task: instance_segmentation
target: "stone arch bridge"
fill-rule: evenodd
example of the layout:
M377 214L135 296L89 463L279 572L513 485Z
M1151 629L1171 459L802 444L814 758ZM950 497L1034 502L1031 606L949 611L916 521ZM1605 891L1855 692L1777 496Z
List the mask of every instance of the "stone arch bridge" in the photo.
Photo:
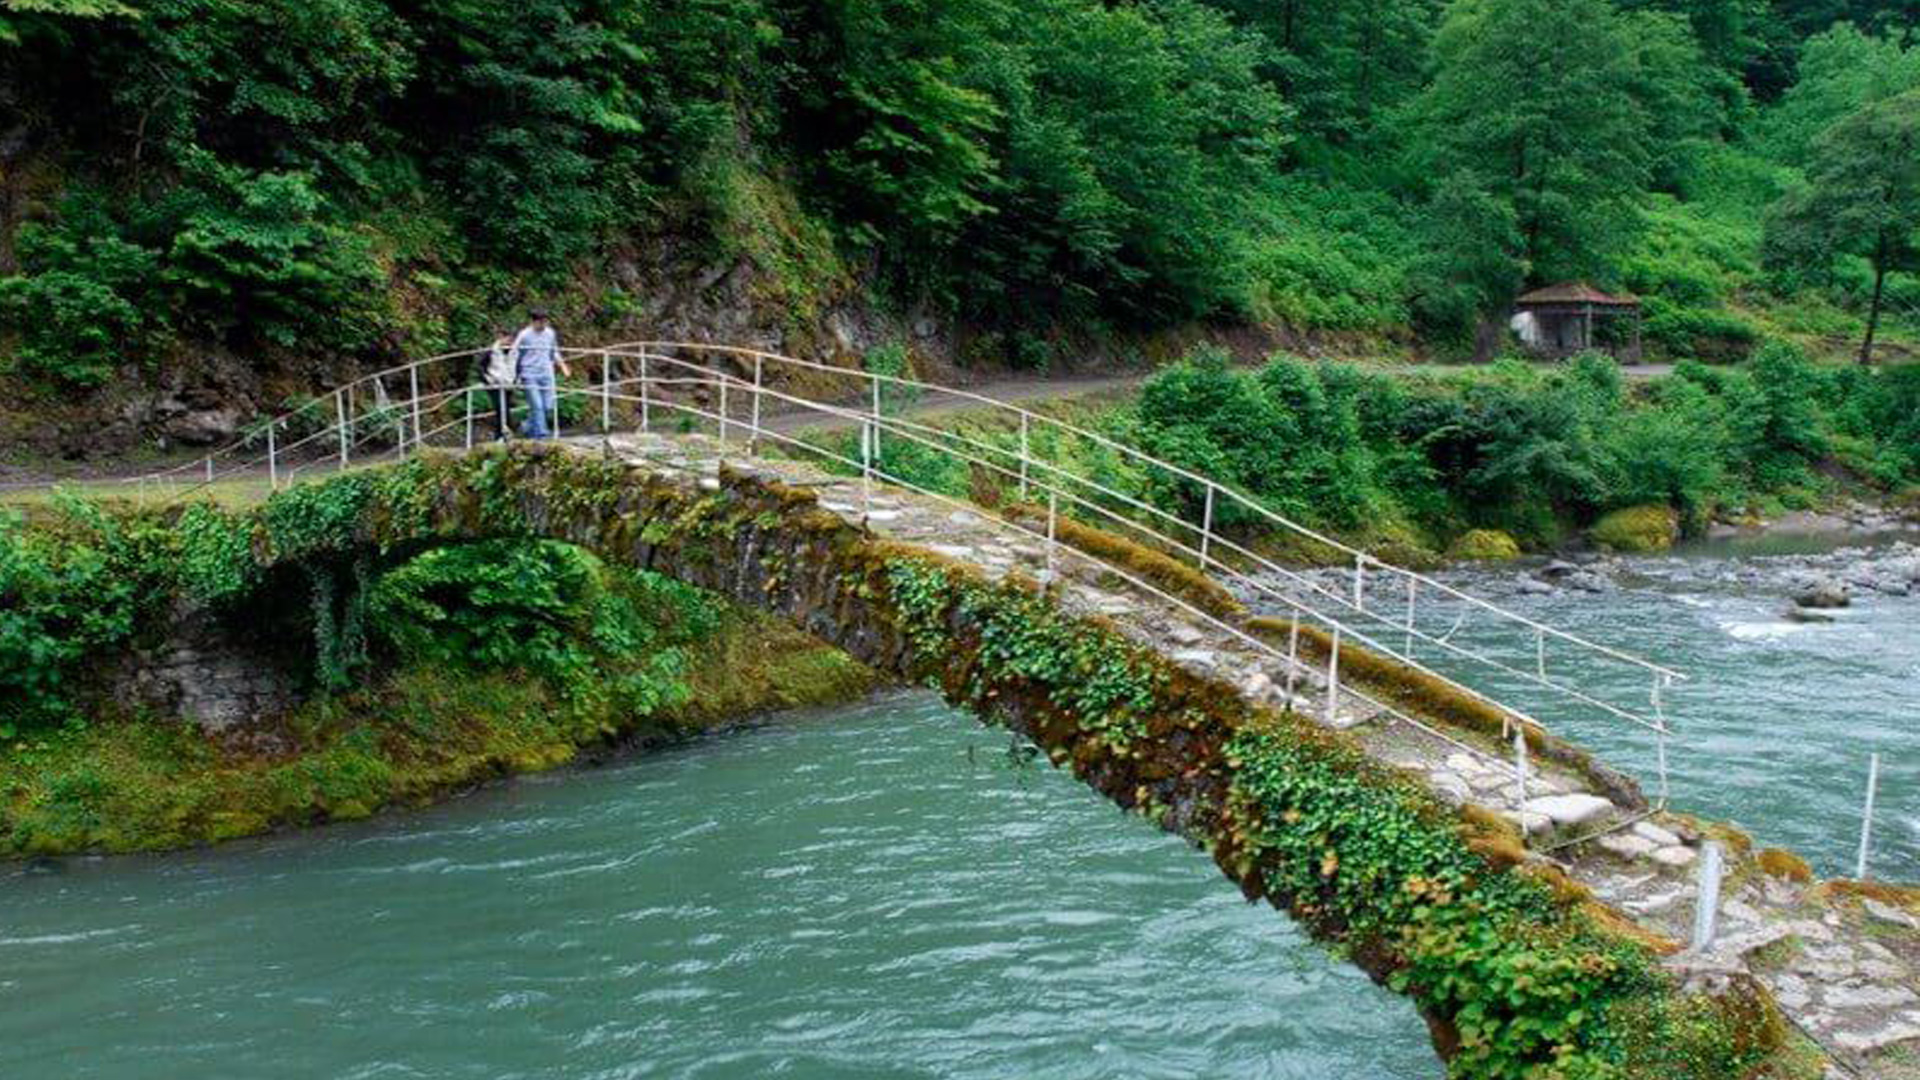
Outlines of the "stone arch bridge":
M613 562L654 570L776 614L882 671L938 686L950 701L1021 733L1108 798L1203 846L1246 895L1286 911L1421 1006L1440 1050L1463 1076L1914 1076L1920 1013L1920 919L1870 890L1808 880L1790 857L1757 858L1738 831L1671 812L1632 780L1549 733L1537 710L1518 708L1431 663L1469 618L1521 620L1540 642L1534 676L1543 690L1643 726L1667 750L1660 691L1678 673L1534 623L1274 517L1352 564L1338 590L1263 559L1242 534L1213 527L1247 500L1224 486L1161 462L1196 504L1195 520L1177 520L1075 474L1036 448L1066 425L1014 408L996 445L890 413L889 396L954 390L731 348L643 343L576 355L597 378L571 390L573 436L559 445L475 449L474 393L458 379L434 385L432 361L385 375L331 396L332 423L267 427L267 440L150 480L177 486L265 465L274 487L377 467L383 476L333 549L254 548L262 570L351 557L358 552L529 534L578 544ZM1639 710L1553 678L1553 651L1587 649L1648 674L1651 708ZM924 487L886 467L895 439L959 461L979 502ZM1695 948L1698 864L1711 844L1730 864L1713 934ZM846 438L799 440L780 419L807 408Z

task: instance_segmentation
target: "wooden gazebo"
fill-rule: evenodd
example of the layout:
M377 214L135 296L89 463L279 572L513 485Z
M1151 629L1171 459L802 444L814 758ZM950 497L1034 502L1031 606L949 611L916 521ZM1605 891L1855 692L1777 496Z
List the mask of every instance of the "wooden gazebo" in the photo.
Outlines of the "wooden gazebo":
M1639 300L1633 296L1608 294L1581 281L1547 286L1521 295L1514 302L1510 327L1527 350L1537 355L1558 358L1593 349L1604 351L1625 362L1637 362L1641 356L1641 309Z

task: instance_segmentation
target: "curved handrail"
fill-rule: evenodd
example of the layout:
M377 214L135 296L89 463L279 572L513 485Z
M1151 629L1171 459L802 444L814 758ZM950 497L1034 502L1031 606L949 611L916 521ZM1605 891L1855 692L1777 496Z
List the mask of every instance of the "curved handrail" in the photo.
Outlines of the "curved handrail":
M557 397L599 399L601 428L610 430L612 403L638 404L643 428L651 407L718 422L723 443L729 425L928 495L956 501L885 472L878 451L882 434L915 443L1047 494L1050 515L1064 499L1069 511L1090 514L1135 532L1244 591L1327 627L1336 641L1351 640L1434 678L1524 725L1548 726L1527 712L1432 668L1411 655L1415 641L1652 730L1658 738L1663 798L1665 787L1665 741L1670 732L1660 695L1681 672L1514 612L1417 571L1397 566L1275 512L1248 493L1147 453L1111 436L985 394L910 378L805 360L751 347L687 341L638 341L560 351L569 359L599 360L597 383L556 386ZM363 375L254 427L252 433L195 459L131 479L176 488L173 498L184 497L223 477L254 475L264 466L276 487L285 461L288 482L336 457L342 470L371 443L392 439L392 452L400 457L465 424L467 446L473 443L475 394L491 389L445 379L441 367L485 353L485 349L447 352ZM1084 441L1135 467L1199 486L1206 510L1198 523L1032 453L1035 433ZM1278 564L1212 527L1217 503L1243 509L1253 518L1352 558L1352 592ZM1644 672L1652 680L1650 717L1547 675L1546 644L1549 639ZM947 396L1002 416L1019 429L1019 446L1012 448L884 412L882 387ZM762 422L763 402L824 415L859 427L863 462L811 442L770 430ZM1533 672L1453 640L1470 610L1531 630L1537 643ZM768 372L820 373L851 381L862 399L857 405L824 401L769 386ZM1414 598L1422 588L1463 606L1452 628L1439 635L1416 624ZM1404 617L1367 603L1366 576L1405 583L1407 602ZM331 399L333 419L281 446L276 433ZM717 391L717 407L705 410L654 393L669 388ZM749 419L736 418L728 406L729 392L751 402ZM399 375L409 383L405 397L387 395L385 382ZM463 399L466 414L442 423L440 411ZM355 413L363 394L382 403L373 414ZM662 377L653 366L688 373L688 377ZM752 381L724 367L752 368ZM1387 635L1406 639L1403 649L1387 644ZM439 388L421 389L423 373ZM1233 627L1235 639L1258 640ZM1390 715L1400 712L1367 698Z
M1260 517L1295 534L1355 558L1363 566L1407 578L1450 597L1490 611L1558 639L1676 679L1688 678L1684 673L1582 637L1506 609L1419 572L1395 565L1279 514L1244 492L1181 466L1156 458L1111 437L1015 404L965 390L877 372L864 372L745 347L681 342L642 342L577 351L584 355L640 356L637 350L684 349L736 355L924 391L931 391L970 401L991 410L1010 413L1031 425L1035 423L1087 440L1126 457L1225 495Z

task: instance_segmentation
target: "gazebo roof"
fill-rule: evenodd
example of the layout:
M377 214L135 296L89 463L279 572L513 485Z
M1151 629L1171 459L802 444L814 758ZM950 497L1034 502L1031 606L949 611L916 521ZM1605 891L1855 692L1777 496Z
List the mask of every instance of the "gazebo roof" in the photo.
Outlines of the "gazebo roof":
M1573 305L1624 307L1637 307L1640 300L1630 295L1614 295L1603 292L1583 282L1568 282L1546 286L1521 295L1515 301L1515 307Z

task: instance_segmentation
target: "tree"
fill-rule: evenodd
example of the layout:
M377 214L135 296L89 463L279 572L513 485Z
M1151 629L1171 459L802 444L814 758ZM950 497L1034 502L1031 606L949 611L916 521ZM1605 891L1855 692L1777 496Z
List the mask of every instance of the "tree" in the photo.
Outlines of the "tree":
M1920 89L1869 105L1833 125L1817 139L1807 186L1782 198L1768 221L1768 258L1774 265L1812 255L1829 264L1836 255L1849 254L1866 258L1873 273L1866 328L1859 355L1860 363L1870 363L1889 271L1920 269Z
M1520 250L1520 238L1511 202L1494 197L1464 173L1442 182L1423 217L1422 255L1413 270L1409 284L1414 291L1414 308L1429 326L1458 334L1470 328L1483 313L1497 310L1512 297L1522 280L1524 263ZM1491 355L1500 325L1494 322L1475 343L1475 356Z
M1650 175L1652 118L1639 96L1645 75L1634 35L1637 23L1604 0L1458 0L1434 39L1435 79L1412 107L1420 138L1416 150L1429 175L1468 181L1496 202L1509 206L1519 242L1512 254L1521 277L1539 279L1606 275L1614 253L1624 250L1639 231L1638 203Z
M1864 32L1844 22L1806 40L1800 51L1794 84L1768 113L1761 129L1769 151L1789 164L1805 166L1813 160L1814 144L1823 132L1860 108L1920 87L1920 47L1905 47L1897 39Z
M1258 34L1264 46L1260 74L1280 89L1296 112L1302 135L1325 142L1350 142L1367 134L1381 114L1398 106L1417 91L1423 80L1426 57L1442 5L1441 0L1403 0L1391 4L1370 0L1206 0L1209 5L1231 13L1235 21Z

